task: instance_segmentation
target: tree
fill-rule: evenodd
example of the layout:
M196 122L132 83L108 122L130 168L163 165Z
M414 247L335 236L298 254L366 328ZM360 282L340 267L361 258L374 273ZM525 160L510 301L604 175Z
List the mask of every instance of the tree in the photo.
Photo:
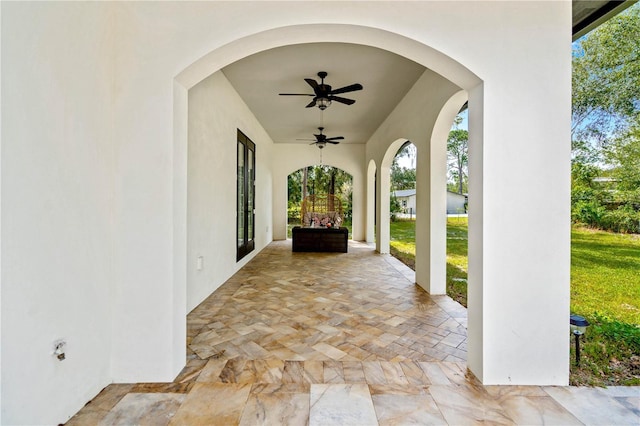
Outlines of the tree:
M468 178L468 172L467 168L468 162L468 130L455 128L450 131L447 143L448 164L450 180L451 180L457 183L457 192L462 195L465 191Z
M586 140L605 145L615 135L622 133L637 117L640 110L640 5L636 5L606 22L576 42L573 47L572 98L572 140Z
M396 190L413 189L415 188L416 180L416 172L415 168L407 168L399 166L395 160L394 160L392 164L391 171L391 190L394 191Z
M615 139L605 152L605 157L609 164L613 166L611 174L618 182L617 188L622 191L637 191L640 187L640 120L623 135Z
M396 153L396 157L394 157L394 164L398 158L403 158L405 157L409 159L411 166L407 169L415 169L416 164L417 150L416 146L412 143L408 142Z
M626 11L608 21L575 43L573 47L572 100L572 217L574 221L617 232L640 232L640 5L634 5Z
M352 177L346 171L329 166L310 166L291 173L288 177L288 203L289 217L294 218L299 217L300 206L303 198L310 194L334 194L340 197L344 204L344 210L346 217L350 217L352 208Z
M301 191L303 186L301 182L302 178L302 169L293 173L288 176L288 199L290 203L300 203L302 199L302 195Z

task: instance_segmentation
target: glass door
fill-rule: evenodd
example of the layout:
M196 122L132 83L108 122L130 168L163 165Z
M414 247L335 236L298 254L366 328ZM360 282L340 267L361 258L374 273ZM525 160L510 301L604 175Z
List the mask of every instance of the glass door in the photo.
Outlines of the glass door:
M237 146L237 260L241 259L254 249L255 245L255 229L254 225L255 217L255 144L238 129Z

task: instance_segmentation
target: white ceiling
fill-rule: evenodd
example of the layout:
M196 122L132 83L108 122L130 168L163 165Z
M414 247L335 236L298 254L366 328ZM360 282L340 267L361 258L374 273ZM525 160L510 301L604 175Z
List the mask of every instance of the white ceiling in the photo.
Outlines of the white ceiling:
M410 60L387 51L367 46L342 43L313 43L287 46L269 50L247 57L224 68L223 72L275 143L310 143L295 139L311 139L320 125L324 125L327 137L345 136L343 143L365 143L423 73L426 68ZM313 93L313 89L303 79L311 78L319 82L318 71L325 71L329 74L324 81L335 89L355 83L362 84L363 90L338 95L357 101L350 106L335 102L322 113L317 107L304 108L314 98L302 96L279 96L278 93Z

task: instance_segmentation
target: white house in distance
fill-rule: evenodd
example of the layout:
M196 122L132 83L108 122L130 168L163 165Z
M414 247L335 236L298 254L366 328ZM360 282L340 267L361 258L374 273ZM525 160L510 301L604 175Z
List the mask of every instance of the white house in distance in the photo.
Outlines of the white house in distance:
M446 208L447 214L457 214L466 213L467 196L465 194L461 194L451 191L447 191L447 199Z
M405 214L416 215L417 212L416 207L416 189L408 189L406 190L398 190L392 192L392 196L396 198L400 204ZM446 210L447 214L455 214L466 213L467 196L463 194L459 194L451 191L446 191Z
M396 198L400 204L403 210L403 213L416 215L416 189L408 189L406 190L398 190L392 192L392 196Z
M1 424L57 424L65 421L109 383L171 381L185 365L186 314L273 240L286 238L287 174L319 161L319 149L295 142L316 130L322 117L328 134L344 134L344 143L322 150L323 162L348 171L353 177L353 239L375 242L379 253L389 252L389 170L397 149L409 140L417 146L416 282L432 294L445 293L446 225L446 138L455 116L465 102L469 104L469 227L468 366L484 384L567 385L569 369L569 214L572 2L511 1L313 2L1 2L1 137L1 267ZM255 144L255 236L241 261L236 246L238 130ZM279 97L278 93L309 89L304 80L320 71L328 71L327 84L363 84L354 106L321 110ZM67 359L60 363L53 354L55 341L66 340ZM512 203L503 203L504 193L511 193ZM543 203L551 214L536 213Z

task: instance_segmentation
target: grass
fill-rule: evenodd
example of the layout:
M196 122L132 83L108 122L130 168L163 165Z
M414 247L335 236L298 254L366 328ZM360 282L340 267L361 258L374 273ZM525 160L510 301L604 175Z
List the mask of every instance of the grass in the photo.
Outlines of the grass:
M640 324L640 235L634 234L615 234L610 232L598 231L582 228L573 228L572 234L571 297L573 310L589 315L596 313L632 324Z
M585 317L591 324L584 337L580 367L571 366L571 384L603 386L612 385L640 385L640 234L620 234L575 227L572 231L571 300L571 311ZM574 347L572 343L571 355L574 360Z
M397 258L410 267L415 270L415 221L407 220L399 220L391 222L390 241L390 251L393 256Z
M467 217L456 217L448 218L447 229L447 294L466 307L467 303L467 296L466 292L467 280ZM413 269L415 269L415 220L405 220L401 219L390 223L390 253Z
M571 365L570 384L575 385L608 386L613 385L640 385L640 235L618 234L575 227L572 231L571 298L571 312L586 317L591 324L582 340L580 368L573 363L575 358L573 338L571 342ZM467 218L449 218L447 225L447 294L466 307L467 249ZM413 268L415 263L415 222L407 221L391 222L391 253Z

